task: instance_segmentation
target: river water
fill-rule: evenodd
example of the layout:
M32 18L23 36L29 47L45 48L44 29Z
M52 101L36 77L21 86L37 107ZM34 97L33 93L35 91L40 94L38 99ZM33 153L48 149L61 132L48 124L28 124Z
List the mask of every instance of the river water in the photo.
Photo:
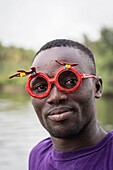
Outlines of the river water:
M50 136L40 124L36 115L33 109L29 98L26 98L21 95L17 94L13 95L2 95L1 93L0 98L0 170L27 170L28 168L28 161L29 153L33 146L37 144L40 140L48 136ZM105 130L110 131L113 127L113 99L101 99L101 100L97 102L97 116L99 121L101 125Z

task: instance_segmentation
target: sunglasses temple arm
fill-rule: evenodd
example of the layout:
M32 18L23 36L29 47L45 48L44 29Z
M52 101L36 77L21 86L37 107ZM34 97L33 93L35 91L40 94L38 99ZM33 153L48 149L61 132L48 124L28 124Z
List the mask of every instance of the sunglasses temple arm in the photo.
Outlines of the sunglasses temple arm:
M96 76L95 75L85 74L81 74L81 77L82 79L87 78L96 78Z
M36 73L36 69L37 68L33 67L32 66L31 71L19 70L16 71L19 72L9 77L9 79L16 77L23 77L27 76L31 74L31 75L35 75Z

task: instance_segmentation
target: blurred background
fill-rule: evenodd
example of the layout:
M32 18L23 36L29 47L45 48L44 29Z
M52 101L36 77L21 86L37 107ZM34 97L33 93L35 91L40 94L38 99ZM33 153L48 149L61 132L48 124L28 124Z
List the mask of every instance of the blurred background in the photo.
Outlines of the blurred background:
M41 126L31 104L30 98L25 90L26 77L21 79L16 78L9 81L8 77L16 72L16 70L21 69L29 70L31 62L35 54L44 43L57 38L65 38L74 40L84 44L90 48L93 52L95 57L97 68L97 74L103 78L103 97L99 100L97 100L97 117L102 127L107 131L113 130L113 0L94 0L96 1L88 0L59 0L55 1L49 0L21 0L17 1L13 0L0 0L0 170L28 170L28 159L29 153L34 145L35 145L42 139L48 136L48 134Z

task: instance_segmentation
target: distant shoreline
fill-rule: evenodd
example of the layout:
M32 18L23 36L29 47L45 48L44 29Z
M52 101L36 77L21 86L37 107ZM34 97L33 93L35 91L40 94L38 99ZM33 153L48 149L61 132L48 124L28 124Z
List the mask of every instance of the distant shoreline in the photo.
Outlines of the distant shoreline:
M21 94L21 93L26 95L27 94L28 94L25 88L25 86L17 86L11 85L7 85L5 86L1 86L0 88L0 92L5 93L12 93ZM104 91L102 97L107 98L113 98L113 93L106 93Z

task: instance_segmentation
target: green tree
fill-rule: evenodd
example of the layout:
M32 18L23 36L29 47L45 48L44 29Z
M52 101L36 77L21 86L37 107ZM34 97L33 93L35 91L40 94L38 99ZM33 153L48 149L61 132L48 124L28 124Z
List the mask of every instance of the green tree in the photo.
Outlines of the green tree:
M25 80L27 79L23 79L19 80L18 77L16 80L16 78L12 80L9 80L8 77L16 72L16 70L21 69L29 70L31 62L35 54L36 53L32 50L27 50L23 48L19 48L12 46L4 47L6 46L3 46L0 42L0 74L1 72L0 77L0 87L3 87L8 85L15 86L24 86L25 84Z
M84 37L84 44L91 48L95 56L96 63L97 65L97 74L101 75L104 81L104 94L113 95L113 29L111 28L102 28L100 33L100 37L99 39L95 41L91 41L85 34Z

